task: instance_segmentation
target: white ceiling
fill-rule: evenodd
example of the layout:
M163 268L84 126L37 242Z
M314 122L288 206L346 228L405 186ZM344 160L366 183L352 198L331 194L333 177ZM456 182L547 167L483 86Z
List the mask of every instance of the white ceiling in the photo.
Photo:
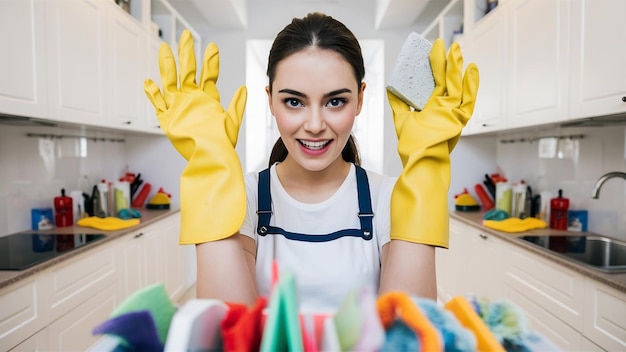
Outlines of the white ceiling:
M247 28L248 16L255 16L248 12L248 2L254 1L258 7L260 2L264 6L276 6L283 7L292 4L339 4L346 3L358 10L359 0L168 0L187 20L193 27L211 27L241 29ZM376 0L372 3L375 8L375 29L383 29L410 26L414 25L419 17L426 17L426 21L430 22L428 17L433 18L450 0Z

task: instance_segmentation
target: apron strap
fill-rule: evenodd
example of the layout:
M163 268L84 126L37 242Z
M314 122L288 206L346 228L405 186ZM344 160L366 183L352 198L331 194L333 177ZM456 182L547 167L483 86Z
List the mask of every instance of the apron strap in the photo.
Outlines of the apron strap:
M357 181L357 192L358 194L360 229L347 229L341 230L325 235L313 235L288 232L281 228L269 225L272 213L271 204L270 179L270 169L268 168L259 172L258 195L258 208L257 212L258 218L257 234L261 236L265 236L269 234L282 235L286 238L292 240L315 242L324 242L331 241L346 236L361 237L365 240L371 240L373 236L373 218L374 214L372 210L371 199L368 180L366 171L362 167L355 165Z

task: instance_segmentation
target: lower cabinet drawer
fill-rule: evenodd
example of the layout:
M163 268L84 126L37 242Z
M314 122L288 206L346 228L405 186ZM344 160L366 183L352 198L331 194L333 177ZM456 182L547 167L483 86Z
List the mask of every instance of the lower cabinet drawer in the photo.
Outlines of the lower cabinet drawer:
M98 325L108 319L110 315L121 302L117 288L113 286L109 286L104 288L84 302L76 307L59 319L50 324L48 328L49 332L49 341L48 345L50 351L86 351L96 344L104 336L98 335L92 335L92 330Z
M600 284L591 279L585 279L585 294L587 303L585 306L585 316L583 330L584 335L596 344L605 349L611 351L626 351L626 294L605 285Z
M564 351L577 351L581 350L582 342L582 334L553 315L548 311L534 302L516 288L505 285L505 295L522 310L527 318L531 329L547 338L551 342L560 348Z
M6 351L14 347L34 334L46 326L47 322L46 311L44 302L45 296L44 282L33 278L23 280L0 291L0 351Z
M582 331L583 320L584 278L581 274L557 264L538 255L531 253L520 248L514 248L508 254L509 267L504 278L505 284L512 288L526 299L549 312L561 321L569 325L577 331Z
M50 288L48 293L49 321L55 321L81 303L86 301L111 286L119 287L118 275L119 271L117 267L115 245L107 244L96 250L90 251L70 260L66 263L62 263L45 272L49 279Z

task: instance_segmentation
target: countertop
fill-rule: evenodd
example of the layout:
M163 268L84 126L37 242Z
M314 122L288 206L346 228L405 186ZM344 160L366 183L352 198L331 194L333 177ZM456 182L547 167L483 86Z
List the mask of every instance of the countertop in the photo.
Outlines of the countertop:
M568 260L525 241L519 238L525 236L544 235L548 234L570 236L599 235L591 232L582 232L562 231L550 229L540 229L516 233L510 233L502 232L483 226L482 221L483 212L451 212L451 218L455 219L472 226L508 242L523 248L531 252L570 269L580 273L585 276L607 285L620 291L626 294L626 273L606 273L598 271L572 261Z
M141 212L140 224L129 228L115 231L104 231L88 227L74 226L70 227L56 228L50 230L28 231L24 231L25 234L106 234L105 238L86 245L68 252L68 253L41 263L23 270L0 270L0 289L42 271L59 263L67 260L86 251L89 251L110 241L141 229L168 216L178 212L180 209L160 210L152 210L144 209L139 211Z

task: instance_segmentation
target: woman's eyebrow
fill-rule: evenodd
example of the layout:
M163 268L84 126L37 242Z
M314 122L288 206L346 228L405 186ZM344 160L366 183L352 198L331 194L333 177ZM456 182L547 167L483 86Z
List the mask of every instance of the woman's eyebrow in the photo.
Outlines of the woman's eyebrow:
M347 88L343 88L341 89L335 90L324 94L324 98L326 98L338 95L344 93L349 93L353 92L349 89ZM294 90L287 88L277 91L280 93L286 93L305 98L308 97L304 93Z

